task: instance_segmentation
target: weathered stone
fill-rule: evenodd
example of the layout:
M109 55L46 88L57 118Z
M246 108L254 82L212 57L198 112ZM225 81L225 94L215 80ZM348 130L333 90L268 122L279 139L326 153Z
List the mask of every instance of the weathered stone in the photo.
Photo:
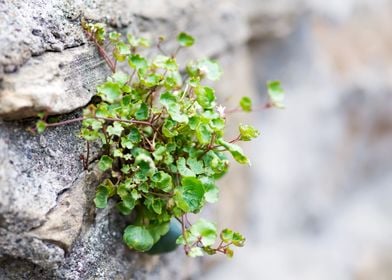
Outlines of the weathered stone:
M94 93L96 84L103 79L108 69L99 58L93 45L86 40L80 25L81 16L98 21L105 21L123 31L146 35L155 41L159 35L165 35L171 43L166 48L174 51L175 36L180 30L185 30L196 36L199 46L186 55L210 56L216 55L228 48L241 44L248 38L247 27L237 9L230 0L209 2L205 0L176 2L162 0L147 4L143 1L130 2L125 0L105 1L98 1L94 4L87 1L78 1L65 4L63 0L41 1L19 1L1 2L0 15L3 19L0 37L0 117L7 119L18 119L36 115L39 111L46 111L50 114L60 114L70 112L87 104ZM8 73L1 76L1 69ZM39 58L30 56L42 54ZM20 68L27 61L29 62Z
M59 114L68 113L88 103L95 92L95 85L104 80L109 72L104 66L104 62L92 48L86 47L80 47L63 51L61 55L53 53L45 53L41 56L32 58L17 72L5 75L2 81L2 88L0 94L0 117L18 119L33 116L40 111L44 111L50 114Z
M45 240L57 244L64 249L68 250L78 237L89 210L93 205L87 203L92 200L87 198L86 192L90 194L93 193L96 187L100 182L103 174L96 167L90 172L83 172L74 184L62 194L58 197L56 206L46 214L46 221L40 226L26 233L41 240ZM86 189L94 190L89 192Z

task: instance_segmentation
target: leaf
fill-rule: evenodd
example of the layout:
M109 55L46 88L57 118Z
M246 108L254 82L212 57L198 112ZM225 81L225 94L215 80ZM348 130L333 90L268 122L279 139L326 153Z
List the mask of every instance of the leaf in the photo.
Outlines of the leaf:
M45 122L41 120L39 120L38 122L37 120L36 126L37 132L41 134L42 133L44 132L47 126L46 122Z
M181 107L177 100L175 96L169 92L166 92L160 95L160 102L167 110L172 119L178 122L183 123L188 123L188 119L187 115L182 113L181 111Z
M130 226L127 226L124 232L123 239L129 248L134 249L138 251L143 252L147 251L152 247L154 243L154 239L152 235L149 230L142 226L128 225Z
M206 124L200 124L196 129L196 136L198 140L201 144L209 144L211 140L212 134L208 125Z
M123 42L119 41L115 46L113 53L114 58L119 62L121 62L125 61L127 55L131 54L130 48L129 45L128 45Z
M204 196L206 201L210 203L214 203L218 201L219 195L219 191L218 187L214 184L214 182L211 178L207 177L204 177L200 179L202 181L205 192L205 194Z
M109 103L113 103L118 100L122 98L122 93L121 88L119 84L114 82L106 82L101 85L97 87L97 95L101 97L103 100L108 102Z
M148 229L152 236L154 240L154 245L163 235L167 234L170 228L170 222L166 222L164 223L153 225L149 225L147 229Z
M245 141L250 141L255 138L257 138L260 134L260 133L257 129L250 125L241 125L239 126L240 136L240 140Z
M109 192L106 187L100 186L99 186L97 190L96 195L94 199L94 202L97 208L105 208L107 205L107 201L109 197Z
M118 211L123 215L130 215L132 212L134 207L131 207L127 204L123 202L125 201L118 202L116 206Z
M111 168L112 167L113 159L110 157L106 155L103 155L100 159L98 163L98 166L101 171L105 171Z
M107 131L110 136L111 136L115 135L120 137L122 133L122 132L124 129L121 124L122 123L117 122L114 122L113 125L107 127Z
M199 247L193 247L189 250L188 255L188 256L193 257L199 257L204 255L202 249Z
M237 246L238 247L243 247L245 242L245 240L244 236L237 232L234 232L233 235L232 241L233 245Z
M219 80L222 74L222 71L219 65L219 64L214 61L207 59L203 59L197 63L197 67L201 73L205 75L208 79L214 81Z
M139 131L136 127L132 127L130 130L129 134L127 135L127 139L131 141L132 143L136 144L140 142L141 140L141 135Z
M284 103L283 105L284 97L285 93L282 87L281 88L281 83L278 81L269 81L267 85L268 94L272 105L278 108L284 108Z
M109 35L109 40L114 43L115 43L120 39L121 35L120 33L116 32L110 32Z
M144 74L146 71L148 67L148 64L146 59L140 55L138 54L133 54L128 57L128 63L132 68L136 69L139 73Z
M186 163L185 158L181 157L177 159L177 166L178 172L182 175L180 176L187 177L194 177L196 176L194 172L186 166Z
M156 183L156 185L157 187L165 192L170 192L173 186L172 181L172 177L167 173L163 171L159 171L152 176L151 180Z
M213 108L215 105L214 100L215 102L215 91L212 89L213 88L200 86L195 88L195 92L197 101L203 108L208 109Z
M232 242L234 232L232 230L225 228L227 229L222 230L220 234L220 237L223 242L228 243Z
M166 119L162 128L162 133L163 133L165 137L171 138L176 136L178 135L178 131L175 129L176 125L177 124L173 121L169 119Z
M216 241L218 235L216 225L203 219L199 219L198 221L191 226L190 231L191 234L202 242L203 246L209 246L213 245Z
M192 212L198 212L202 206L204 199L204 189L202 183L197 178L191 177L183 177L181 181L182 193L182 197L189 207L189 211Z
M113 81L122 85L125 85L123 84L127 83L129 76L125 73L121 71L118 71L112 75L112 77Z
M182 32L178 34L177 39L177 40L181 46L185 47L189 47L193 45L195 43L195 39L187 33Z
M198 160L197 158L193 158L189 157L187 160L187 164L190 168L196 175L201 174L204 172L204 167L203 162Z
M224 139L219 139L218 142L220 144L224 147L231 153L233 157L238 163L243 164L250 164L250 162L248 158L244 155L242 149L237 145L229 143L223 140Z
M252 100L248 97L244 96L246 97L242 97L240 101L240 105L241 109L245 112L251 112L252 110Z
M147 120L149 116L149 109L146 103L142 102L138 110L136 111L135 116L136 120Z
M97 208L105 208L107 205L107 199L115 194L115 188L111 181L109 179L105 179L102 183L97 189L95 199L94 197L94 202Z

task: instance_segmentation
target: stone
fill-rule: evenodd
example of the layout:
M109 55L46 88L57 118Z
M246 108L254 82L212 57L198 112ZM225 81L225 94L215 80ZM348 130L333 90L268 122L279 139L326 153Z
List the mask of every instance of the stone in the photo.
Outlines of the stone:
M72 3L60 0L42 1L17 1L0 1L1 30L0 37L0 117L4 119L19 119L34 116L43 110L51 114L61 114L70 112L86 105L94 94L96 85L109 73L107 68L97 54L94 46L86 39L80 24L81 17L102 22L107 22L109 26L118 28L120 31L146 35L151 39L157 40L160 35L166 36L169 42L167 49L174 51L176 33L185 30L194 35L198 41L198 48L181 56L214 56L230 47L241 44L248 38L247 26L231 0L210 2L206 0L190 1L154 1L154 5L143 1L130 2L125 0L97 1L93 4L87 1L76 1Z

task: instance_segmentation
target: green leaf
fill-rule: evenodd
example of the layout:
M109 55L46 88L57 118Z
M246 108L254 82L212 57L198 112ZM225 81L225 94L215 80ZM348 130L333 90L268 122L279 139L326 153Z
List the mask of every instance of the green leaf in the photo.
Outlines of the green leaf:
M197 178L189 177L183 177L181 181L182 189L181 188L182 193L182 197L187 204L190 212L194 212L195 213L199 211L203 204L204 198L204 189L202 183Z
M146 71L148 67L148 63L146 59L140 55L138 54L133 54L128 57L128 62L130 66L131 67L137 70L139 73L144 74Z
M244 155L242 149L237 145L230 143L227 142L222 139L220 139L219 138L218 143L224 147L231 153L233 157L238 163L243 164L250 164L250 162L248 158Z
M193 171L186 166L186 162L185 158L181 157L179 157L177 161L177 166L178 172L182 175L180 176L187 177L195 177L196 175Z
M218 201L219 197L219 190L217 186L213 183L206 183L208 184L203 183L203 184L205 190L205 194L204 196L206 201L210 203L214 203Z
M190 231L191 234L199 239L203 244L203 246L209 246L213 245L216 241L218 235L217 233L217 229L216 225L203 219L199 219L198 221L191 226Z
M97 131L91 130L86 128L82 128L80 134L81 137L88 141L93 141L97 139L99 139L100 135L101 134Z
M251 112L252 110L252 100L248 97L244 96L246 97L242 97L240 101L240 105L241 109L245 112Z
M245 242L245 240L244 236L237 232L234 232L233 234L232 241L233 245L237 246L238 247L243 247Z
M104 101L106 101L110 103L114 103L114 102L119 100L122 96L122 93L121 88L119 84L114 82L106 82L101 85L97 87L97 95L101 97Z
M199 247L193 247L189 250L188 255L188 256L193 257L199 257L204 255L203 252L203 250Z
M97 189L95 199L94 197L94 202L97 208L105 208L107 205L107 201L109 197L113 196L115 192L115 188L111 181L108 179L107 179L102 182L102 183Z
M142 226L129 225L125 230L124 232L123 239L129 248L134 249L138 251L143 252L147 251L152 247L154 243L154 239L152 235L149 230Z
M165 137L171 138L176 136L178 135L178 131L175 129L176 125L177 124L173 121L169 119L166 119L162 128L162 133L163 133Z
M109 197L109 192L105 187L101 186L99 186L97 190L96 195L94 199L94 202L97 208L105 208L107 205L107 201Z
M111 168L112 167L113 159L110 157L106 155L103 155L100 159L98 163L98 166L101 171L105 171Z
M204 167L203 162L198 160L197 158L193 158L189 157L187 160L187 164L190 168L196 175L201 174L204 172Z
M163 223L154 225L150 225L149 224L148 229L152 236L154 240L154 245L163 235L167 234L170 228L170 222L167 222Z
M211 129L210 131L209 125L205 124L200 124L196 129L196 136L198 140L201 144L209 144L211 140L212 134Z
M136 121L137 120L147 120L149 116L149 109L146 103L142 102L144 103L141 103L139 108L135 114Z
M195 92L197 99L197 101L200 105L201 106L206 109L210 109L214 107L215 105L214 100L215 102L215 91L212 89L213 88L200 86L195 88Z
M181 46L185 47L189 47L193 45L195 41L195 39L187 33L182 32L177 36L177 40Z
M125 73L121 71L118 71L112 75L112 77L113 81L122 85L125 85L123 84L127 83L129 77L128 74Z
M207 59L203 59L197 63L197 67L201 73L207 77L210 80L214 81L219 80L223 72L222 71L219 65L219 64L214 61Z
M172 181L172 177L167 173L163 171L159 171L152 176L151 180L156 183L156 185L157 187L165 192L167 192L171 191L173 186Z
M123 201L122 201L118 203L117 204L116 206L118 211L123 215L130 215L132 212L134 208L134 207L135 206L131 207Z
M128 133L127 137L132 143L136 144L140 142L141 140L141 135L139 131L136 127L132 127L130 130L129 135Z
M111 136L115 135L120 137L122 133L122 132L124 129L121 124L122 123L116 122L114 122L113 125L108 126L107 129L107 133Z
M255 138L257 138L260 134L258 130L252 126L250 125L241 125L239 126L240 136L240 140L245 141L250 141Z
M109 35L109 40L114 43L118 42L119 38L120 40L121 34L117 32L110 32Z
M284 97L285 93L282 87L281 88L281 83L278 81L271 81L267 83L268 94L272 105L278 108L284 108L284 103L283 105Z
M41 120L39 120L38 122L37 120L36 126L37 132L41 134L42 133L44 132L47 126L46 122L45 122Z
M178 122L183 123L187 123L188 119L187 115L182 113L181 111L181 107L177 100L175 96L169 92L166 92L160 95L160 102L167 110L172 119Z
M125 43L120 41L116 44L114 49L113 51L113 55L116 60L120 62L124 62L127 56L127 55L131 54L130 48L129 45L125 44Z

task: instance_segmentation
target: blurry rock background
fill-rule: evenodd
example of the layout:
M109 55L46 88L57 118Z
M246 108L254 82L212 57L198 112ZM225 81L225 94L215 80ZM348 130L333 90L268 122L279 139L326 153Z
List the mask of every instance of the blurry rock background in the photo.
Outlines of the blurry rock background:
M392 3L387 0L241 0L147 0L75 1L58 0L40 1L0 0L0 114L4 121L0 121L0 279L267 279L275 280L298 279L377 280L392 279L392 207L390 202L392 183ZM79 114L78 108L85 105L94 93L95 86L109 73L92 45L88 44L79 24L81 14L90 19L108 22L110 26L124 32L133 32L154 38L163 34L170 40L183 29L197 38L197 46L182 56L213 56L223 64L225 74L217 87L222 103L233 107L242 95L254 96L262 104L265 100L265 81L280 78L287 92L287 109L280 111L265 111L249 115L239 114L232 117L233 123L250 122L260 128L262 135L254 144L244 145L253 163L251 170L233 165L233 171L221 181L222 196L218 206L207 210L216 213L220 225L244 230L248 238L247 246L236 251L235 260L227 261L216 257L201 261L184 258L181 250L162 257L152 257L130 252L121 242L121 232L127 222L109 209L97 211L91 201L100 176L96 171L83 172L79 156L84 150L84 143L77 138L78 125L54 128L39 136L33 136L25 130L33 124L33 120L19 120L44 109L54 114L72 113L64 118Z
M272 6L259 2L260 9L281 10L288 9L300 14L293 23L289 32L284 29L280 38L252 40L249 45L259 93L264 92L265 81L271 79L281 79L287 91L287 107L284 111L262 112L254 118L263 134L249 150L253 162L252 171L252 190L247 208L248 242L246 248L238 251L235 259L212 270L205 279L238 279L365 280L383 280L392 279L392 101L392 1L318 1L269 1ZM254 22L268 24L257 16ZM256 1L248 1L250 6Z

